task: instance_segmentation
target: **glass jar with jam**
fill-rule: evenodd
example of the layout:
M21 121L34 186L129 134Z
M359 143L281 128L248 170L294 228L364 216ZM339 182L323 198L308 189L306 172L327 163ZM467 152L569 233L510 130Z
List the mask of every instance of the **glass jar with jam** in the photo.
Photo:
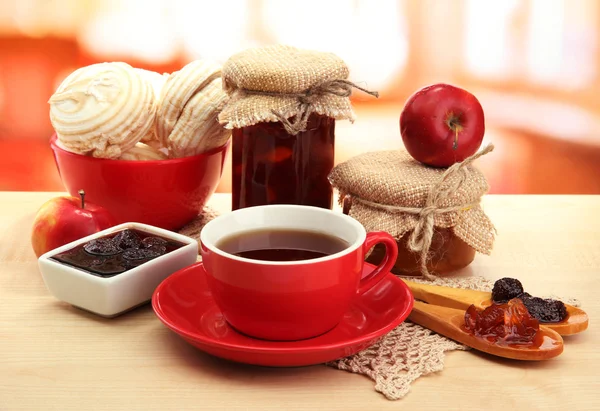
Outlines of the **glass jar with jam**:
M353 120L354 114L350 101L351 90L359 87L347 80L349 71L344 61L334 54L300 49L288 46L277 45L245 50L229 58L222 67L223 87L229 97L219 116L219 121L225 128L232 129L232 209L271 204L293 204L329 208L333 206L332 189L328 176L334 165L335 121L344 119ZM372 95L376 93L360 89Z
M309 118L306 130L295 135L289 134L281 122L261 123L232 130L232 209L269 204L294 204L328 208L332 208L332 188L327 178L334 165L335 119L313 113Z
M481 199L489 188L484 175L472 163L463 163L451 169L428 167L416 161L404 149L367 152L335 166L329 178L333 186L339 190L344 206L343 212L357 219L369 231L386 231L398 240L398 256L392 272L401 275L448 275L466 267L473 261L477 252L489 255L495 238L494 226L481 207ZM368 256L367 261L375 265L384 258L384 250L376 246Z
M476 250L454 234L450 228L436 229L432 237L432 242L429 251L429 258L426 263L427 269L430 273L434 273L442 276L447 275L468 266L475 258ZM409 231L401 237L398 243L398 256L392 272L401 275L412 275L416 276L421 275L420 253L412 252L408 245L408 241L413 231ZM367 261L373 264L378 264L384 257L385 251L378 244L368 258Z

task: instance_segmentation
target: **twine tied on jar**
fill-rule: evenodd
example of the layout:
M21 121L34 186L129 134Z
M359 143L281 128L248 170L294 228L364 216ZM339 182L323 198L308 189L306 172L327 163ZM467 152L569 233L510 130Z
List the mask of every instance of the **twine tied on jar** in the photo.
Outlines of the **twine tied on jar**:
M379 97L379 93L375 91L370 91L357 85L351 81L340 79L335 80L329 80L313 86L302 92L294 93L269 92L265 91L242 89L247 94L278 97L292 97L298 99L298 105L297 112L293 114L293 120L290 120L289 113L286 116L276 109L271 109L271 113L275 115L283 125L287 132L292 135L297 135L298 133L306 130L309 117L314 111L314 101L324 95L329 94L341 97L351 97L353 87L377 98Z

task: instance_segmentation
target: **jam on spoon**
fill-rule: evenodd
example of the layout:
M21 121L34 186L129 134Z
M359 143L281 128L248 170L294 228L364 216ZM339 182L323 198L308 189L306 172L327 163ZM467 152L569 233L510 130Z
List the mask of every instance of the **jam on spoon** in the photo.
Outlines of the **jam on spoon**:
M520 299L514 298L505 303L492 305L482 310L478 310L473 304L468 308L465 314L465 327L467 331L476 336L495 343L518 344L533 344L536 336L539 330L539 321L531 316L524 304Z

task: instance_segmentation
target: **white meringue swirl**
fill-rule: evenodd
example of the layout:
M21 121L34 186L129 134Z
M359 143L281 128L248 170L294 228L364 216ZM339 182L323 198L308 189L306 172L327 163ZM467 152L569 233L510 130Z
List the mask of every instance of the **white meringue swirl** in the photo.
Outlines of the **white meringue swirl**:
M196 60L189 63L180 70L173 73L168 77L162 89L156 116L155 129L155 134L164 147L168 147L169 143L169 137L176 125L184 109L192 97L198 93L201 93L204 88L215 80L221 77L221 66L216 63L206 60Z
M51 122L63 147L72 152L104 158L118 158L137 143L141 138L147 135L153 124L157 108L152 84L128 64L120 62L95 64L77 69L64 80L49 100Z
M188 102L179 117L169 137L168 142L170 157L177 158L191 156L209 151L214 148L222 146L231 137L231 130L225 129L218 121L218 114L228 97L222 88L222 80L218 78L196 93Z

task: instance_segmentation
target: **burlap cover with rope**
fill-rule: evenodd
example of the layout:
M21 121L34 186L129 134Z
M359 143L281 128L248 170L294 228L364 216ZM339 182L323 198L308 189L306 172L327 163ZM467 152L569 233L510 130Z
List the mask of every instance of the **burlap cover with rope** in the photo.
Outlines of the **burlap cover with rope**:
M338 120L343 119L354 121L355 115L349 98L354 87L374 96L379 96L376 92L369 91L349 81L349 69L343 60L334 54L300 49L285 45L274 45L265 47L248 49L232 56L226 61L222 68L223 87L230 97L219 116L219 122L227 129L246 127L262 122L282 122L288 133L294 135L305 130L309 116L313 113L324 115Z
M329 176L331 184L340 191L340 198L349 197L352 204L350 215L362 223L367 231L386 231L398 240L411 230L408 244L412 251L420 253L421 272L425 277L432 278L426 267L428 254L435 228L451 228L456 236L482 254L490 254L495 236L495 230L493 224L483 211L480 204L481 197L488 191L489 187L484 175L472 165L473 161L493 150L493 145L490 144L474 155L446 169L428 167L416 161L405 150L371 152L360 155L336 166Z

